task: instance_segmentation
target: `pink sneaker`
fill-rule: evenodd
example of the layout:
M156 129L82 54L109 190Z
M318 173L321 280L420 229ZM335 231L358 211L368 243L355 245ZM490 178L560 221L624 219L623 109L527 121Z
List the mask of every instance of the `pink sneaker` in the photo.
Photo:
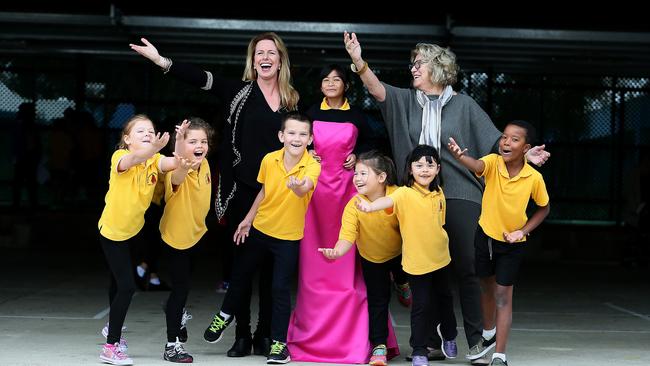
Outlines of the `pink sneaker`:
M118 342L114 345L110 344L104 344L102 351L99 356L100 360L106 363L114 365L133 365L133 359L129 358L127 354L120 351Z

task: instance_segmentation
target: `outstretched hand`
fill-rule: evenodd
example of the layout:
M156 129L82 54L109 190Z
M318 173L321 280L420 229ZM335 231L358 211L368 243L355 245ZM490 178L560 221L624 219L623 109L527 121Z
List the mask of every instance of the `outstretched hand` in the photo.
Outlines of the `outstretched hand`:
M366 213L371 212L371 208L370 203L364 200L359 197L357 197L357 199L355 203L356 207L361 211Z
M154 154L158 152L167 145L168 141L169 143L170 136L168 132L161 133L159 132L152 138L151 143L152 153Z
M305 185L307 181L307 176L302 179L298 179L298 178L294 176L290 176L287 182L287 187L291 190L295 192L296 190L297 189Z
M448 149L454 157L457 160L461 158L468 150L466 147L465 149L461 149L459 145L457 143L451 136L447 145Z
M161 63L162 63L161 57L158 51L154 45L150 43L147 39L143 38L140 39L144 46L135 44L129 44L130 48L146 58L153 62L157 65L162 67Z
M551 154L545 150L545 144L536 146L530 148L526 154L526 157L528 161L540 167L550 158Z
M318 248L318 251L322 253L327 259L333 260L337 259L341 256L337 249L333 248Z
M361 59L361 54L362 50L359 42L355 33L349 33L345 30L343 39L344 39L345 48L348 53L353 61Z
M190 123L188 120L183 120L183 121L180 125L176 125L175 128L176 135L175 136L175 143L174 152L180 154L183 149L183 145L185 138L186 133Z

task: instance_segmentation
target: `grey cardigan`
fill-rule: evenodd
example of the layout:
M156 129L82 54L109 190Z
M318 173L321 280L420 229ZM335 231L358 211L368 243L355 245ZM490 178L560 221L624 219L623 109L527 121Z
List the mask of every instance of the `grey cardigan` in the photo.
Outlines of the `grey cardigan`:
M498 143L501 133L494 125L490 118L471 97L461 94L456 94L442 109L441 151L442 166L441 171L443 188L447 199L461 199L481 203L483 187L482 181L457 161L450 153L446 147L449 137L453 137L461 148L468 148L467 154L477 159L492 152L496 152L498 148ZM421 129L422 109L416 100L416 90L395 87L382 83L386 90L386 100L379 104L389 136L397 170L398 177L401 183L405 175L406 158L413 148L418 145ZM429 96L433 100L439 96Z

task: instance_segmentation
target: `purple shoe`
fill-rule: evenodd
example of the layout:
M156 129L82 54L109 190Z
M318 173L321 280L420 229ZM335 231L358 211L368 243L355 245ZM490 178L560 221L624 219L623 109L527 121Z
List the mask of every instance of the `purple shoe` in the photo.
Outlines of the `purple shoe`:
M446 358L452 359L457 357L457 345L455 339L449 340L445 340L442 335L441 332L441 326L439 323L437 327L437 332L442 341L442 345L441 349Z
M416 355L412 356L412 366L429 366L429 364L428 360L426 356L414 356Z

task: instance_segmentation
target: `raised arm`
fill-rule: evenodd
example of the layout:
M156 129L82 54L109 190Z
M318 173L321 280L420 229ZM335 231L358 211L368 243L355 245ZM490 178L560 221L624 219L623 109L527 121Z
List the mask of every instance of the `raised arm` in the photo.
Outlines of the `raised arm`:
M532 147L526 154L526 157L528 161L538 166L542 166L550 157L551 154L545 150L545 145L540 145Z
M119 173L128 170L129 168L146 161L163 148L169 142L169 133L165 132L166 133L158 133L152 137L151 143L140 149L134 150L120 159L117 169Z
M366 213L383 210L388 208L393 207L394 203L393 199L387 196L376 199L374 202L369 202L358 197L355 203L356 207L361 211Z
M364 61L361 56L361 46L355 33L348 33L347 30L344 34L344 42L346 50L350 56L359 76L371 95L379 102L383 102L386 97L386 89L374 73L368 66L367 62Z
M130 48L151 61L155 64L163 69L168 70L171 64L170 60L166 58L161 56L155 46L146 39L141 37L141 41L144 45L129 44Z
M345 254L352 248L353 244L347 240L339 239L336 244L334 248L318 248L318 251L322 253L326 258L333 260L337 259Z
M476 174L482 174L485 168L485 164L483 161L474 159L474 158L465 154L468 149L461 149L455 140L451 136L447 145L448 150L451 152L452 156L468 169Z

